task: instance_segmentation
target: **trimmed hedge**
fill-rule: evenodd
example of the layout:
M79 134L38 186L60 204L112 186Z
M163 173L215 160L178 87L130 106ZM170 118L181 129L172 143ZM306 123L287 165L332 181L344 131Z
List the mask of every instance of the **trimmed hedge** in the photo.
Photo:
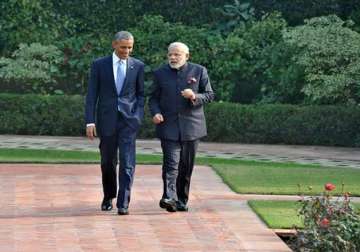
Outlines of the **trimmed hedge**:
M343 146L353 147L360 146L360 108L355 106L308 106L286 105L281 104L277 105L245 105L226 103L215 103L206 108L209 135L207 139L211 141L248 143L291 144L314 145Z
M205 141L223 142L285 144L319 145L342 146L360 146L360 108L355 106L306 106L284 105L244 105L228 103L213 103L207 105L205 109L209 134ZM29 95L0 94L0 134L64 135L85 135L84 120L84 96L51 96ZM146 117L139 134L139 138L154 138L155 134L149 113L146 107Z
M67 96L69 95L54 96L46 95L46 96L30 94L23 95L13 94L6 94L2 93L0 96L0 134L45 135L72 136L78 136L85 135L85 126L84 113L85 97L78 95ZM139 137L155 137L155 132L148 111L146 111L146 118L140 131Z
M83 111L84 98L81 96L52 96L30 95L0 94L0 134L49 135L80 135L85 132L84 127Z

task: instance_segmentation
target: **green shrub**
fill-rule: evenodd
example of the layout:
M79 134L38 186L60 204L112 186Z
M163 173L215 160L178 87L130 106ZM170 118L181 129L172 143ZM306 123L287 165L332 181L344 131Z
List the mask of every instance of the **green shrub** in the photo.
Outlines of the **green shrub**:
M358 42L360 39L360 34L346 27L345 22L336 16L330 16L313 18L305 21L305 25L299 26L295 28L284 32L284 39L287 45L294 53L291 64L291 68L298 66L303 71L302 75L305 81L301 92L304 93L306 100L313 104L358 104L360 101L360 84L359 86L360 79L359 75L360 67L360 45ZM285 80L289 85L296 85L296 80L291 81ZM285 63L289 64L289 61Z
M64 95L60 96L23 95L7 94L0 94L0 134L48 135L61 135L76 136L85 135L84 106L85 102L84 97L79 95L69 96ZM151 120L146 108L146 117L140 132L140 137L154 137L155 135Z
M211 141L247 143L290 144L355 146L359 146L360 134L358 133L360 114L360 109L355 106L308 106L286 105L244 105L228 103L213 103L206 107L206 113L209 136L205 140Z
M0 57L0 80L10 81L18 83L34 93L40 93L45 94L53 91L51 84L55 82L55 77L59 76L59 66L61 62L62 53L57 47L52 45L46 46L39 43L33 43L29 45L25 44L20 44L18 49L13 52L11 58Z
M285 105L244 105L229 103L210 103L205 108L208 130L208 135L204 140L208 141L221 142L284 144L322 145L353 146L360 146L360 133L358 133L360 118L360 108L353 106L307 106ZM64 135L84 135L84 96L51 96L0 94L0 134ZM155 128L151 121L150 114L146 105L145 112L145 119L139 133L139 138L155 138Z
M84 127L83 110L84 98L81 96L51 96L29 95L0 94L0 134L22 134L45 135L80 135L84 134Z
M208 72L213 75L217 81L214 86L216 92L216 96L219 100L246 103L254 103L262 99L261 94L261 90L265 85L269 85L274 82L273 77L268 73L273 59L284 52L274 50L274 47L282 41L282 31L288 26L279 13L274 13L265 17L260 22L251 22L245 26L240 26L232 32L225 38L219 54L214 62L214 66ZM275 73L276 77L282 73Z

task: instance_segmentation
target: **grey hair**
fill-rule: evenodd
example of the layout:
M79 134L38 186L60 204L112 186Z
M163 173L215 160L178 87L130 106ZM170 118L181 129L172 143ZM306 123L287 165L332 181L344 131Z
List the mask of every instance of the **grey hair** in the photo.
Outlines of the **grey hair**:
M132 34L130 32L126 31L120 31L118 32L114 35L113 41L114 39L114 41L121 40L134 40L134 38Z
M170 49L178 48L187 54L189 54L189 47L185 44L181 42L174 42L170 44L168 48L168 51L172 50Z

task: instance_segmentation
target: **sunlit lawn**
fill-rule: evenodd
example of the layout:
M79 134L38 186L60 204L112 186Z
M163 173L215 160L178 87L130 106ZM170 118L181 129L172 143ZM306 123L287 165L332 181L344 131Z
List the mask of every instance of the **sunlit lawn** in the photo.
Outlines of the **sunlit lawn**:
M248 162L243 161L236 164L214 163L210 163L215 170L223 179L235 192L242 193L269 194L293 195L301 193L308 194L318 194L324 191L324 184L330 182L336 185L335 193L340 194L344 191L349 191L354 196L360 196L360 169L347 168L341 167L323 167L316 165L302 165L290 163L280 163Z

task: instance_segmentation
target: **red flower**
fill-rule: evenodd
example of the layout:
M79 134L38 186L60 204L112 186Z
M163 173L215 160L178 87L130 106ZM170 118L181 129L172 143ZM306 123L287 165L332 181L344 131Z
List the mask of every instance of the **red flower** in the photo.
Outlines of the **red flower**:
M324 185L326 191L331 191L335 189L337 187L331 183L326 183L325 186Z
M196 78L192 77L190 77L187 82L190 84L196 83L197 79L196 81Z
M320 223L320 226L324 228L327 228L329 226L330 222L327 218L323 218Z

